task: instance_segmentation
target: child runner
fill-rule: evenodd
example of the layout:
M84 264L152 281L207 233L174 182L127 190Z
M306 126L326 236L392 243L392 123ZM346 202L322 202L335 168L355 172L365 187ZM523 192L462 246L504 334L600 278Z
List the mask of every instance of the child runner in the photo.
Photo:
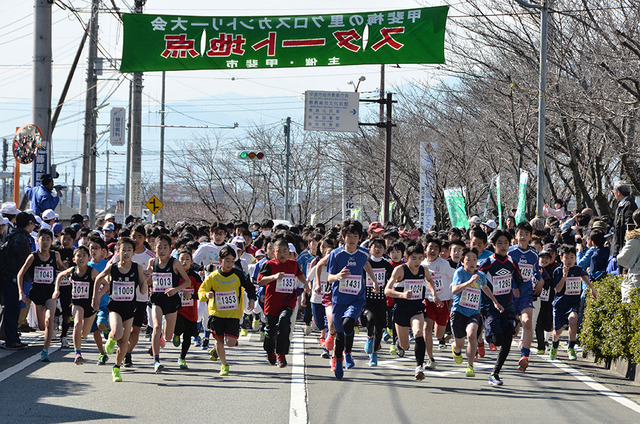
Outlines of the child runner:
M320 256L315 258L309 263L308 268L307 279L311 282L313 289L310 299L313 319L316 325L321 331L321 336L318 340L323 349L321 356L326 359L330 357L329 352L326 348L326 341L328 322L326 311L323 305L323 296L328 290L328 285L325 262L323 264L319 274L317 273L318 264L321 259L326 257L328 260L328 255L335 246L333 240L322 238L319 243L318 252Z
M209 320L208 327L213 333L217 345L210 352L211 359L215 361L219 358L222 363L219 376L227 376L229 371L225 348L225 340L228 347L235 347L240 333L240 322L243 312L243 291L247 292L251 307L256 298L254 286L245 276L243 272L234 267L236 256L235 250L230 246L225 246L219 251L220 268L211 273L203 282L198 291L198 296L201 301L208 301Z
M59 298L61 310L60 314L62 318L61 328L62 327L60 339L62 348L68 348L69 344L67 338L72 316L71 306L72 302L71 284L69 279L66 278L60 282ZM73 260L74 253L73 244L76 234L74 230L69 227L63 230L60 236L60 245L56 248L52 246L52 250L56 250L60 253L61 259L67 269L74 265Z
M467 339L467 348L466 353L468 364L466 371L466 377L475 377L473 364L477 349L477 329L480 323L480 308L481 292L486 294L492 301L496 309L501 312L505 309L497 301L488 287L484 273L477 271L477 265L478 255L476 250L465 248L462 252L461 260L462 266L456 270L451 287L454 298L450 320L454 341L452 345L453 360L460 365L463 361L461 353L466 335Z
M29 293L29 298L36 306L36 312L39 329L45 332L44 346L41 355L41 361L46 362L51 362L48 351L53 335L53 325L57 301L52 298L55 287L55 275L57 271L65 269L59 253L50 250L54 238L50 229L41 229L38 234L37 241L39 246L38 250L29 255L17 275L17 284L19 292L19 299L26 304L27 298L24 292L23 284L25 275L31 278L33 283Z
M101 295L109 292L110 298L107 308L109 312L110 334L104 351L112 355L117 341L118 347L115 364L112 371L113 382L121 382L120 366L127 352L130 335L136 311L136 293L147 295L147 284L144 270L141 265L132 262L136 245L134 241L126 236L117 241L116 248L119 260L111 263L96 278L94 289L93 309L98 309Z
M386 296L383 289L391 277L394 267L382 258L385 251L385 241L380 237L375 237L370 240L369 247L370 256L369 263L376 278L375 282L368 277L366 279L366 302L363 315L367 330L367 338L365 346L365 351L369 356L369 366L377 366L378 362L377 358L381 343L383 332L387 324L387 309ZM374 293L374 283L377 287L378 291Z
M78 365L83 365L83 358L81 352L81 348L82 338L88 335L94 320L96 312L91 305L93 298L94 284L95 280L98 275L98 271L88 265L89 257L89 249L83 245L75 249L73 258L76 265L60 273L56 281L56 287L53 296L54 300L58 298L60 294L60 285L63 280L70 279L72 290L73 318L74 322L73 337L73 342L75 353L74 363Z
M557 267L556 263L552 261L552 253L548 250L543 250L539 255L539 264L543 281L543 288L540 297L540 308L536 323L535 329L537 344L537 355L544 355L546 350L547 344L545 337L545 332L551 332L553 328L553 301L555 297L555 293L553 279L553 273Z
M97 312L96 317L91 329L95 343L99 351L99 356L97 362L98 365L106 365L109 358L104 349L103 338L103 332L108 329L109 321L109 314L107 307L110 297L107 292L100 297L99 309ZM91 237L89 241L89 250L91 258L89 265L100 273L106 268L108 261L105 259L108 252L108 248L105 241L99 237Z
M354 328L366 302L365 295L365 287L363 283L363 275L364 271L375 282L376 278L368 261L370 252L366 249L358 245L363 234L362 224L358 221L350 219L343 222L342 229L342 236L345 244L331 252L327 266L328 280L332 287L333 320L336 331L336 337L334 355L331 362L336 378L341 379L343 375L343 351L345 352L344 359L347 369L353 368L355 364L351 355L354 337ZM380 290L377 285L373 285L373 292L376 293Z
M150 262L147 271L151 274L152 292L150 299L152 306L153 329L152 344L152 350L154 358L154 371L159 374L164 368L160 361L161 336L163 328L163 317L164 319L164 340L171 339L173 336L177 313L181 306L181 297L176 294L192 285L191 281L180 262L171 257L171 238L165 234L160 234L156 239L156 258ZM182 277L182 284L179 283Z
M553 276L555 287L556 296L553 302L553 319L554 323L553 334L553 346L550 351L550 359L553 360L557 359L557 351L559 344L559 338L565 326L569 326L569 335L568 352L569 360L577 360L574 348L577 336L578 314L583 281L591 290L592 299L596 299L596 292L584 270L580 267L576 265L576 248L568 245L563 245L560 250L560 256L563 266L555 269Z
M186 359L186 355L191 344L191 338L198 336L197 322L198 320L198 309L197 294L202 281L199 275L192 269L193 261L190 249L183 249L178 252L178 259L189 276L190 282L190 286L183 290L179 293L181 300L181 307L178 311L174 332L173 343L176 347L180 346L180 335L183 335L181 353L178 360L178 364L181 369L187 369Z
M331 300L332 296L331 286L328 281L328 273L326 267L329 257L330 252L335 248L337 243L335 239L331 237L325 237L321 243L321 249L323 256L315 266L314 293L321 296L321 305L324 310L322 314L326 317L326 327L328 331L323 348L323 353L320 355L327 360L331 357L330 353L334 348L336 330L333 321L333 309Z
M424 258L424 248L420 243L410 244L406 251L407 263L394 269L385 289L385 295L395 298L395 303L393 311L393 318L398 339L397 352L408 350L409 344L409 329L412 327L415 344L415 354L416 362L415 379L420 381L425 378L424 371L425 341L423 336L424 318L424 312L425 306L423 302L426 296L427 287L432 294L435 302L442 308L442 304L435 293L435 288L429 271L421 265Z
M522 277L516 265L508 255L509 243L509 237L507 231L496 230L492 239L495 252L492 256L482 262L479 270L486 275L488 287L503 308L503 311L496 310L488 296L482 295L482 315L484 320L485 334L493 346L501 346L493 371L489 378L489 384L494 385L502 385L503 383L499 376L499 374L511 348L512 339L516 332L517 321L511 296L512 292L517 298L523 285Z
M388 342L387 335L391 337L391 343L389 351L389 354L393 356L397 355L396 347L397 341L397 334L395 333L393 319L393 313L394 299L390 297L386 296L387 308L387 326L386 330L387 336L383 336ZM387 248L387 255L389 258L389 263L395 268L404 264L404 255L406 247L403 242L394 242Z

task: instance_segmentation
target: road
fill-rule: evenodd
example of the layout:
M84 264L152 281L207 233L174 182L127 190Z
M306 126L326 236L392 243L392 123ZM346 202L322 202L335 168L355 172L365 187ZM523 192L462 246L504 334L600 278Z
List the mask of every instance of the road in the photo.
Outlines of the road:
M427 378L420 383L413 379L414 364L412 350L403 358L381 355L378 368L369 368L363 351L364 335L357 335L354 350L356 368L346 371L343 381L333 379L328 360L320 358L321 350L314 335L305 337L296 331L288 368L282 369L267 364L257 333L241 338L239 347L229 350L230 373L228 377L218 377L219 364L210 361L205 351L193 346L187 358L189 370L180 370L176 363L178 349L169 344L163 352L165 372L154 375L152 359L146 352L150 344L144 339L133 354L134 368L122 369L123 383L111 382L111 366L96 366L97 350L88 342L83 350L85 364L79 367L73 363L73 351L57 349L54 341L50 364L38 362L42 333L31 333L25 338L33 344L20 352L0 351L0 398L3 402L0 422L43 423L136 421L185 423L212 421L230 423L325 423L398 422L405 423L492 422L597 422L640 423L640 387L607 375L583 362L569 364L563 354L554 363L536 355L527 373L518 373L515 353L511 354L501 375L505 383L501 388L487 385L488 373L497 353L491 352L476 365L476 378L465 378L463 365L454 364L449 350L435 351L438 370L426 372Z

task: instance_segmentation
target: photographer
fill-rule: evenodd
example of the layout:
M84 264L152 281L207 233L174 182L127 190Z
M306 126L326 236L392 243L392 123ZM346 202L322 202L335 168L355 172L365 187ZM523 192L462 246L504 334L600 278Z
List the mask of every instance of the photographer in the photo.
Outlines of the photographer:
M55 210L60 200L61 195L62 195L60 190L56 188L56 197L54 197L52 193L54 186L53 178L50 173L41 176L41 185L32 188L30 185L26 186L25 193L31 204L31 208L37 216L41 216L43 212L49 209Z

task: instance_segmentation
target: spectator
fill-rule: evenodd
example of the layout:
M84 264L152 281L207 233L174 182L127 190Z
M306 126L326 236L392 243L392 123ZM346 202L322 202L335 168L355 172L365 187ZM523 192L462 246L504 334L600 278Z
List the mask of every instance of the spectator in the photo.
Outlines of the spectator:
M48 209L55 210L60 200L61 194L60 190L56 189L57 198L53 196L52 191L54 188L54 184L52 176L49 173L41 176L41 185L32 188L29 184L25 190L25 194L31 203L31 208L37 216L41 216L42 213Z
M640 287L640 210L636 209L631 216L637 229L629 231L626 235L626 242L620 251L617 256L618 265L628 270L621 285L622 302L630 303L630 292L635 288Z
M631 194L631 187L623 182L617 182L615 185L613 190L615 198L618 201L618 205L615 212L613 240L611 246L611 254L616 257L625 243L625 236L630 226L633 225L632 215L637 208L637 206Z
M3 231L0 234L0 242L4 242L15 227L15 218L20 212L17 208L15 202L6 202L1 205L0 211L1 215L8 220Z

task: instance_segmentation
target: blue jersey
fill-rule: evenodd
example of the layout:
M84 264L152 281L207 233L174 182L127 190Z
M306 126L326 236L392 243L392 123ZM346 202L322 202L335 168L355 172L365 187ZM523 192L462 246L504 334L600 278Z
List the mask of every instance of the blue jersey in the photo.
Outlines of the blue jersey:
M332 288L332 301L336 304L349 304L356 300L365 299L365 284L364 267L367 263L369 258L369 252L366 248L359 246L354 253L350 253L345 250L343 245L330 253L327 265L327 272L334 275L338 274L345 267L350 271L351 275L345 279L334 282Z
M477 271L476 274L480 276L480 279L475 282L472 286L466 288L460 293L454 294L453 299L452 311L457 311L468 317L479 314L480 307L482 287L487 284L486 276L483 272ZM460 266L455 272L453 277L452 288L457 285L462 284L470 280L473 275L467 272Z
M511 292L513 287L522 291L523 281L518 267L509 256L502 256L495 254L490 257L481 263L479 270L485 273L488 285L497 301L506 309L512 302ZM482 312L494 310L493 303L486 294L482 294Z
M515 245L510 247L508 255L518 267L524 284L521 290L521 293L532 293L533 287L532 281L536 281L540 279L540 274L538 260L538 253L531 245L528 249L524 250Z
M484 249L478 256L478 265L493 255L493 252L489 251L491 250Z
M556 292L555 298L553 302L554 307L563 308L579 307L580 303L580 299L582 292L582 276L588 275L580 266L576 265L570 269L562 290ZM563 277L563 266L558 266L553 273L553 284L555 289Z
M109 262L105 259L101 259L99 263L94 263L93 261L89 261L88 264L91 267L97 270L99 273L103 271L106 267L108 263ZM100 300L100 304L99 308L101 309L106 308L109 301L110 297L109 293L105 293L101 298Z
M314 258L314 257L308 250L304 250L306 251L301 252L296 259L297 263L299 264L300 268L305 276L307 275L308 269L308 265Z

